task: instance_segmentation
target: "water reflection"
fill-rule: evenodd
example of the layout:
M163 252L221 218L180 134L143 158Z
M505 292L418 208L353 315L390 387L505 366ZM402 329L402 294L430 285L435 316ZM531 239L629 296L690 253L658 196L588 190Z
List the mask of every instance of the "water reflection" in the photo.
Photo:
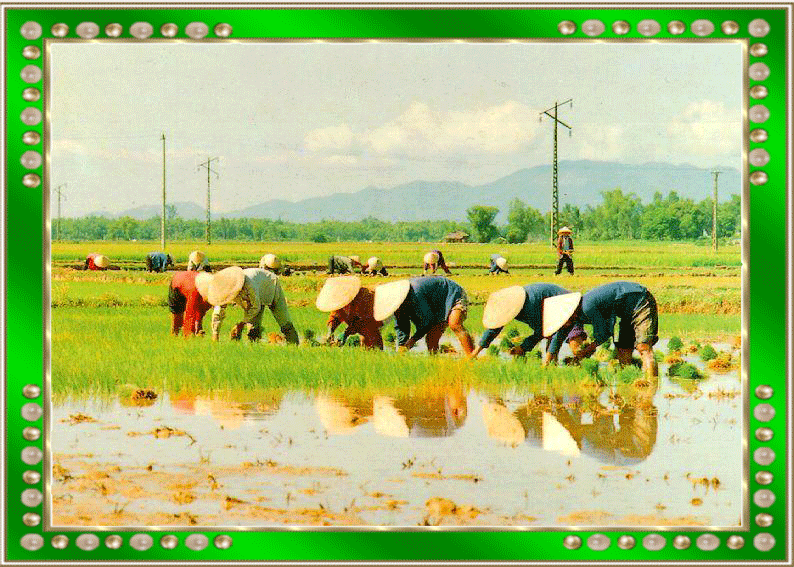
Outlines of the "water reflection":
M207 394L197 394L189 392L175 392L169 394L172 407L177 413L200 416L211 416L219 426L225 429L234 430L240 428L244 423L263 419L275 415L279 410L284 394L284 390L269 390L265 391L257 391L254 397L250 392L218 392Z
M657 387L641 388L628 387L619 393L606 390L589 395L574 394L534 395L526 399L517 409L510 411L502 398L492 397L483 402L483 420L488 435L500 443L515 447L523 443L572 457L587 455L605 464L620 465L637 464L650 455L656 443L658 427L658 410L653 402Z

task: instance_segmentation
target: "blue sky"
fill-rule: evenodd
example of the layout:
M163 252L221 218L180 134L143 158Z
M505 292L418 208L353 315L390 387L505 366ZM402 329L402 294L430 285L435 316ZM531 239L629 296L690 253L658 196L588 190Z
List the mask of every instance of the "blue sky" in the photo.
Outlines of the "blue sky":
M641 163L651 161L741 168L743 86L741 45L735 42L439 43L281 43L169 44L108 41L101 43L59 43L51 46L51 187L68 183L65 217L100 210L115 211L159 202L162 179L161 132L165 132L168 200L204 203L206 171L197 169L198 162L217 156L213 211L222 212L273 199L297 200L372 186L390 187L418 179L484 183L551 160L552 124L538 120L539 112L559 101L574 98L573 107L562 107L559 117L573 127L573 136L560 129L559 158Z

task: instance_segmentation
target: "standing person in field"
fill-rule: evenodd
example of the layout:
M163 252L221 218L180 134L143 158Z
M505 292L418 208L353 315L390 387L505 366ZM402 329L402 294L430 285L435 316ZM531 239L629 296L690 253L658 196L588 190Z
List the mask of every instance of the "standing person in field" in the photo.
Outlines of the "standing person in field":
M178 335L181 327L185 337L193 335L203 335L203 318L207 311L212 307L206 299L208 292L208 287L212 276L205 271L177 271L172 277L168 294L168 303L172 318L171 334Z
M343 346L349 336L359 334L362 338L362 345L366 348L375 348L383 350L383 343L380 330L384 323L374 320L374 292L361 286L361 280L356 276L340 276L327 279L316 300L316 307L323 312L329 312L329 317L327 323L329 333L327 343L335 342L334 333L338 326L343 323L347 325L340 343Z
M524 286L513 286L492 293L489 297L483 313L483 325L488 330L481 336L478 346L471 354L471 358L475 358L482 350L486 350L507 324L514 319L528 325L534 333L526 337L520 345L512 348L509 352L516 356L522 356L531 351L543 338L543 303L546 298L569 293L569 291L557 285L545 283L537 283ZM560 332L549 340L549 345L556 343L561 344L563 338Z
M384 276L388 276L388 272L383 265L381 260L377 257L370 257L367 262L367 265L362 269L362 274L366 274L371 276L375 276L379 275Z
M565 226L558 231L557 251L558 255L558 261L555 273L555 275L559 275L562 270L564 264L567 270L570 274L574 274L574 268L572 256L574 251L573 241L571 236L572 231L569 227Z
M328 262L328 274L353 274L355 271L362 272L363 268L359 256L355 255L348 256L330 256Z
M212 275L207 288L207 301L215 307L212 317L212 339L218 342L221 325L228 305L237 304L244 310L243 320L234 326L230 335L233 340L239 340L244 329L251 341L258 340L262 334L262 320L265 308L270 309L288 343L297 345L299 341L297 332L290 318L285 297L277 276L270 271L257 268L243 269L237 266L231 266Z
M453 281L443 277L431 277L421 276L380 285L375 288L374 318L378 321L383 321L394 314L398 348L409 351L424 336L429 353L437 353L439 346L439 341L447 326L451 328L460 342L465 354L470 355L474 348L472 337L463 325L467 314L467 296L462 287ZM416 328L416 332L409 338L412 322Z
M509 274L508 266L508 262L502 255L498 254L492 254L490 258L490 264L489 275L497 275L502 273Z
M103 271L107 269L110 265L109 258L103 255L96 253L92 253L87 256L84 265L84 270L88 270Z
M174 265L172 257L168 254L161 252L150 252L146 257L145 261L147 272L165 272L168 267L173 267Z
M423 259L423 275L427 274L428 271L435 275L437 269L442 268L447 275L451 275L451 273L440 250L433 250L426 253Z
M642 360L642 368L648 378L657 378L658 366L654 358L652 346L658 341L658 312L655 298L648 289L638 283L619 281L596 287L577 299L575 294L552 297L545 300L544 309L544 335L548 336L559 331L565 334L573 352L575 362L593 355L597 347L613 336L615 319L619 319L619 335L615 344L617 357L621 365L631 364L633 349L637 349ZM592 342L583 346L585 337L582 324L591 324L593 328ZM559 350L549 349L548 362L556 361Z
M189 260L187 266L187 271L200 271L211 272L211 268L208 262L208 260L203 252L196 250L189 255Z

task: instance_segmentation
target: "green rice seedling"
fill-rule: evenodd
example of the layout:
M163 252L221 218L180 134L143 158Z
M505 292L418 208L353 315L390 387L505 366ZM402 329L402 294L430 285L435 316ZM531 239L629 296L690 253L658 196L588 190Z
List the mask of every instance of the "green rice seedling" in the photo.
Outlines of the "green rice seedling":
M517 328L513 327L511 327L506 333L506 337L510 339L512 339L520 336L520 332Z
M352 335L348 337L346 343L345 341L345 346L352 347L359 347L361 344L361 337L358 335Z
M678 336L674 336L669 339L668 344L668 351L671 355L675 351L680 351L683 347L683 341Z
M389 331L385 334L384 338L384 342L388 344L394 344L396 340L396 335L393 331Z
M700 358L705 362L709 361L716 358L718 354L711 344L707 344L700 350L699 354Z
M596 351L593 356L596 361L603 362L607 362L610 360L615 359L617 355L615 351L601 345Z
M599 373L599 369L600 365L598 361L588 358L581 361L580 365L582 369L587 375L592 376L597 376Z
M303 336L304 340L309 341L315 339L315 332L312 328L308 328L304 330Z
M499 348L504 351L508 351L514 347L515 345L511 339L506 336L503 336L500 342Z
M668 368L668 376L675 377L686 379L698 379L703 378L702 373L694 365L684 362L673 364Z
M500 353L500 352L499 348L495 345L490 345L487 350L488 350L488 354L493 357L499 357Z

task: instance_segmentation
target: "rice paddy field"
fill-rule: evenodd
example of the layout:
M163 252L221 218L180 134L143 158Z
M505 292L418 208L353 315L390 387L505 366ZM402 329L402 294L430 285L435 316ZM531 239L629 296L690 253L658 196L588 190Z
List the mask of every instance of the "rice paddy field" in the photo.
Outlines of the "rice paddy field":
M143 270L145 253L160 248L158 243L52 243L52 311L52 517L54 525L301 526L705 526L738 526L743 521L741 435L743 427L741 360L741 258L739 246L723 246L718 253L697 244L633 242L577 243L576 275L553 276L555 253L545 244L508 245L401 243L270 243L170 244L167 249L182 270L190 250L203 249L215 269L234 264L253 267L264 253L276 253L297 271L280 278L302 345L283 345L275 322L265 313L262 342L231 342L227 333L240 311L230 309L218 344L207 338L172 337L166 298L171 273L149 274ZM391 325L383 328L386 352L313 345L325 339L327 315L314 309L329 254L380 256L391 276L363 279L367 287L420 273L423 252L440 247L471 303L466 326L476 339L483 331L482 308L490 293L506 286L548 281L579 292L616 280L634 280L652 290L660 309L659 382L649 384L634 367L619 369L606 348L585 365L543 368L534 353L514 360L506 352L513 339L527 335L527 326L512 322L477 361L466 361L451 332L443 336L444 353L430 357L419 344L411 353L395 353ZM106 254L118 269L98 272L77 269L91 251ZM489 255L498 251L510 260L511 275L486 276Z

